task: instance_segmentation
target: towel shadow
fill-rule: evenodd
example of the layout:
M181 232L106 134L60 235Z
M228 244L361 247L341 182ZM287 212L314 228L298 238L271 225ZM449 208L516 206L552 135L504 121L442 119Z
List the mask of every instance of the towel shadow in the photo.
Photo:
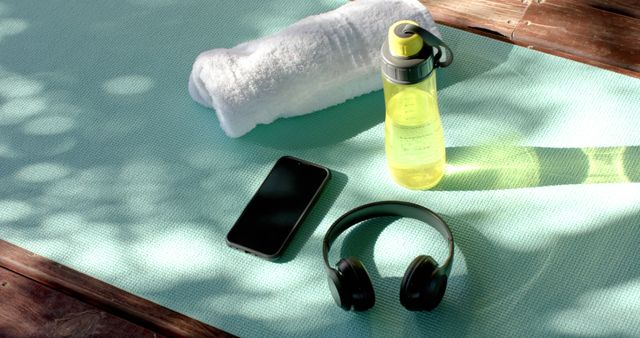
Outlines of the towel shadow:
M259 126L241 139L243 140L269 147L284 150L290 150L312 148L338 143L354 136L384 121L384 100L382 91L376 91L314 113L296 117L280 119L271 124Z

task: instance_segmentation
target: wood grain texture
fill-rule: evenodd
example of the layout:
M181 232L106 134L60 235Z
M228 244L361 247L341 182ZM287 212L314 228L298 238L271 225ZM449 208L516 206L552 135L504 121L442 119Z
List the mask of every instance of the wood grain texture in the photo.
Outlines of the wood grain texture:
M479 0L475 1L459 0L420 0L431 12L436 22L536 50L585 63L631 76L640 78L640 0Z
M619 68L623 70L640 73L640 19L632 16L638 12L636 8L625 7L620 4L601 2L584 3L575 1L557 0L547 0L540 4L531 5L514 31L513 38L520 43L537 49L550 50L573 55L575 59L587 62L591 61L597 64L606 64L612 69ZM618 13L629 13L624 15Z
M6 269L0 268L0 331L0 337L125 337L164 337L152 331L113 315L99 309Z
M92 305L101 310L123 318L131 322L164 335L175 337L234 337L228 333L129 293L125 291L59 264L18 247L5 241L0 240L0 267L4 268L60 292Z
M458 0L420 0L429 10L433 16L436 22L449 26L473 32L485 32L485 35L501 37L510 41L512 33L530 5L520 0L476 0L472 1Z
M583 0L582 3L593 8L608 12L630 17L631 18L640 19L640 0Z

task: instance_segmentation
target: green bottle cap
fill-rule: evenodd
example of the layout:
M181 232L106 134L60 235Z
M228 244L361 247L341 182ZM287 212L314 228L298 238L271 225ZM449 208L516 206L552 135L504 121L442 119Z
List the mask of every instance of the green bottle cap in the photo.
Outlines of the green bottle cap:
M434 68L439 67L446 67L451 63L453 55L447 45L434 35L428 31L416 25L412 21L403 20L395 23L390 27L388 37L383 44L381 51L382 61L382 71L386 78L393 82L403 84L409 84L418 83L430 75ZM416 49L415 35L420 36L422 41L420 41L421 47L416 53ZM441 48L445 49L446 53L447 59L441 60L443 54ZM438 51L434 56L433 52L434 48ZM402 47L407 44L406 48Z

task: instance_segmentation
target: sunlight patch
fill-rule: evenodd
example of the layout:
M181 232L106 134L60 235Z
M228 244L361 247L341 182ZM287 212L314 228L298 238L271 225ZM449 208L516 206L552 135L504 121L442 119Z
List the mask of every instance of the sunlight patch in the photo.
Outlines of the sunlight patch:
M25 217L29 215L33 212L33 208L28 204L24 202L20 201L12 200L2 200L0 203L0 222L11 222L16 221Z
M10 77L0 78L0 96L7 98L11 98L31 96L41 93L44 87L39 81L32 80L19 76L8 76Z
M52 234L58 233L62 231L67 233L79 231L86 227L86 221L81 215L74 213L59 213L45 217L41 223L41 230L46 232Z
M129 0L129 2L133 5L143 6L148 7L160 7L165 6L172 5L177 3L177 0Z
M11 146L4 144L0 144L0 158L13 158L17 157L17 152L14 150L13 150Z
M71 118L66 117L62 116L49 116L36 119L25 124L23 130L26 134L37 135L51 135L60 134L68 131L74 129L75 125L75 121Z
M574 308L563 310L557 313L550 321L552 327L560 334L575 336L585 335L594 336L636 336L638 332L638 324L637 315L640 311L640 303L637 298L640 293L640 280L636 279L619 285L615 285L609 288L592 291L581 296Z
M12 18L7 18L3 19L0 19L0 42L6 36L15 35L20 33L27 29L28 23L22 19Z
M143 263L153 269L168 269L175 272L184 272L193 273L194 271L207 270L216 265L219 255L212 250L212 244L204 238L200 237L195 233L191 233L185 229L172 229L174 230L160 232L150 236L142 243L137 244L136 250Z
M61 178L65 177L69 174L69 170L64 166L58 164L52 163L40 163L27 166L19 170L16 174L16 178L23 181L28 182L37 183L50 181Z
M33 98L30 97L26 98L18 98L11 100L0 106L0 125L5 125L18 123L31 116L38 114L46 109L46 103L44 99L40 98Z
M144 93L148 91L153 87L154 83L149 77L137 75L132 75L128 76L123 76L115 78L109 80L104 83L103 88L106 92L116 95L131 95L140 94Z

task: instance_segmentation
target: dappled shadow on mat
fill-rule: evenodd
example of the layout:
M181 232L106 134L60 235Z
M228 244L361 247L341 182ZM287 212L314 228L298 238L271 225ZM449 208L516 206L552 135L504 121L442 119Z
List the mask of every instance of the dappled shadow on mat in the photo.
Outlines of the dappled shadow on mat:
M469 213L443 216L451 227L457 245L465 255L468 283L473 286L467 295L472 300L473 316L469 320L495 329L494 333L507 335L514 330L536 336L563 335L575 336L595 334L605 336L633 336L636 326L631 322L614 324L616 318L624 317L628 312L626 303L633 302L640 288L640 263L629 259L629 254L635 251L640 235L635 226L640 220L640 214L637 210L619 217L600 222L598 226L585 231L580 231L550 234L550 229L538 229L539 233L547 232L549 236L544 245L528 250L506 245L488 237L491 231L478 227L475 222L482 225L492 216L488 213ZM513 320L514 313L520 318L528 318L528 321ZM604 320L594 321L593 317Z
M478 335L503 327L525 333L526 324L506 317L514 311L474 315L477 308L520 309L532 317L582 306L582 296L638 278L636 263L627 260L638 239L630 224L638 224L638 215L624 215L588 232L558 235L557 250L543 245L531 251L518 251L469 230L473 226L449 217L469 272L455 275L450 285L469 288L448 294L468 296L469 307L446 301L438 312L407 315L400 311L396 295L381 295L375 311L364 314L344 313L332 304L320 263L320 238L313 236L326 213L389 193L382 188L362 185L359 168L370 168L372 158L383 155L383 134L353 142L341 142L379 125L385 117L381 92L375 92L317 113L263 125L242 139L229 139L223 134L212 111L198 106L189 98L186 81L196 54L213 47L228 47L265 34L305 16L333 8L329 2L284 12L289 2L250 3L233 2L233 7L193 0L122 0L110 2L76 2L19 0L0 2L2 60L0 66L0 187L0 221L3 237L134 293L240 335L325 335L333 328L359 333L386 332L368 324L399 327L387 319L392 310L404 322L407 336L414 328L424 335L454 326L453 334L471 332L474 323L494 323ZM606 150L499 147L449 148L449 162L454 169L435 190L483 190L565 184L640 182L638 146ZM348 178L338 175L322 196L329 200L311 213L283 258L287 264L267 263L225 247L224 236L282 150L296 150L294 155L311 155L329 167L351 168L349 189L344 189ZM520 131L526 137L549 126L551 119L541 112L554 112L554 103L527 105L517 95L507 97L501 92L453 91L462 81L523 84L517 94L528 92L532 79L515 72L499 72L500 64L509 56L511 46L489 43L481 48L498 48L497 56L477 50L480 45L460 34L451 44L458 61L437 74L444 118L455 116L496 126L485 134L492 138L498 128ZM375 285L399 285L400 276L378 278L372 270ZM521 308L539 298L550 304L546 309L537 302L530 313ZM449 129L460 141L471 124L460 124L460 130ZM597 265L600 269L587 276L579 267ZM521 265L543 272L533 279ZM559 301L549 289L568 294L567 298ZM608 303L610 313L623 315L622 309ZM368 243L364 229L353 241ZM457 215L465 219L481 219L487 215ZM577 288L565 276L580 276ZM549 265L565 269L564 275L549 269ZM503 124L504 116L523 116ZM626 267L615 272L609 262ZM393 196L409 196L399 189ZM605 90L626 90L603 85ZM578 257L563 260L575 251Z
M568 232L554 232L549 229L539 229L548 238L541 244L527 250L495 240L496 229L479 228L478 224L486 224L493 215L481 212L442 215L451 228L455 241L457 255L446 295L439 307L433 312L413 313L419 324L411 328L427 335L432 324L449 321L463 316L466 320L458 320L452 335L467 335L477 333L479 327L490 328L494 334L507 334L515 332L527 332L532 335L548 336L561 334L580 335L596 332L604 336L630 336L635 330L633 323L603 325L593 322L592 318L618 318L627 314L627 303L631 304L640 287L640 264L629 259L629 253L634 252L640 236L634 225L640 221L640 214L636 211L608 221L599 222L596 227ZM381 276L376 262L385 262L385 255L374 249L384 235L383 230L398 219L387 217L366 221L345 235L341 246L331 250L340 252L339 257L355 256L364 263L372 280L376 294L376 305L366 313L358 313L358 320L374 321L389 317L389 312L405 311L398 303L398 292L403 271L392 277ZM441 247L430 242L425 242L409 232L397 240L399 250L403 250L401 243L424 243L423 254L442 258ZM528 321L520 321L513 318L513 313ZM397 257L394 253L386 252L386 256ZM510 234L509 239L517 238L517 234ZM374 260L374 251L379 255ZM432 231L425 227L424 232ZM438 234L437 241L442 241Z

